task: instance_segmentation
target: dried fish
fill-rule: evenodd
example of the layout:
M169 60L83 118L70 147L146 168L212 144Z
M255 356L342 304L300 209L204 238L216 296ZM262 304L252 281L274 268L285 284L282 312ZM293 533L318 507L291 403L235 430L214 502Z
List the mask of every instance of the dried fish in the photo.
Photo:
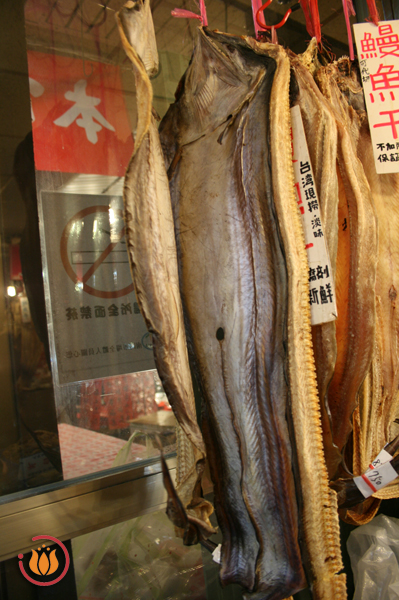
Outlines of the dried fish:
M376 174L368 122L365 109L363 92L358 69L347 59L340 59L337 64L339 72L339 85L346 103L350 131L357 155L362 165L371 191L378 223L378 250L376 268L375 300L376 308L376 333L374 341L372 363L359 396L359 404L354 415L353 454L353 471L356 476L365 472L382 447L395 435L393 424L398 411L399 359L399 316L396 310L396 300L399 287L399 174ZM399 496L399 483L393 483L373 496L379 498L391 498ZM374 506L366 511L363 505L361 522L367 522L372 516L379 503L374 501Z
M301 519L303 523L303 534L311 566L309 577L314 597L320 599L346 599L345 575L339 572L343 569L340 549L336 494L330 487L324 456L319 404L311 339L310 314L308 299L308 265L301 221L295 198L290 133L289 93L290 67L288 56L280 46L257 43L249 38L249 42L256 52L267 51L276 61L278 66L272 89L270 108L270 149L272 161L273 194L287 263L288 279L288 334L287 338L291 400L290 406L294 425L296 453L298 458L300 487L302 495Z
M124 191L126 234L130 261L137 300L149 330L153 335L154 354L158 372L173 409L187 439L180 433L180 448L183 452L178 468L178 491L184 506L200 528L200 534L205 538L215 532L208 519L214 508L200 496L200 482L204 467L205 449L202 437L196 418L195 405L188 359L181 302L180 298L173 219L167 178L155 120L152 114L152 89L148 74L156 72L158 60L149 0L129 1L116 16L124 48L134 67L138 105L138 118L134 152L126 173Z
M286 353L284 346L287 299L287 275L273 200L270 167L268 107L276 64L266 53L258 55L241 39L201 29L193 57L176 100L160 125L161 146L173 165L173 152L178 156L171 179L172 201L175 220L181 291L190 347L205 403L204 429L215 492L215 508L223 535L221 577L222 583L237 582L259 594L259 598L285 598L306 585L298 541L298 521L294 481L291 465L291 445L286 418L288 387L284 374Z
M203 429L214 487L216 512L223 535L220 576L222 583L239 582L259 600L281 600L308 585L302 562L310 563L307 573L315 598L340 600L346 597L340 554L336 494L329 488L322 439L308 304L308 269L302 227L294 196L290 138L289 88L291 62L282 47L201 29L192 59L178 89L177 98L160 125L162 152L151 110L152 93L147 73L155 70L155 54L135 39L147 25L149 0L128 1L118 16L122 40L135 69L139 116L135 149L125 180L126 223L130 257L138 302L153 336L157 368L180 424L194 448L192 457L185 453L195 470L185 469L177 490L183 502L178 500L164 465L165 484L169 491L168 514L184 532L186 543L193 543L212 534L209 503L199 497L199 484L205 451L196 419L184 336L183 315L189 349L203 397ZM141 13L142 25L131 27L136 13ZM168 169L171 196L165 176Z
M371 192L362 166L356 155L356 149L351 128L351 115L353 111L348 105L340 88L340 67L335 63L317 70L316 80L323 94L328 101L335 116L338 130L339 199L338 212L339 225L336 276L336 285L338 316L336 323L337 357L333 377L328 390L328 402L331 413L333 440L341 452L345 450L352 428L352 416L357 404L358 393L370 367L373 353L375 330L375 295L376 266L378 249L377 232L377 220Z
M295 78L295 98L292 103L300 107L320 205L322 223L329 254L334 280L336 275L336 263L338 240L338 181L336 169L337 159L337 128L334 114L313 79L313 73L316 69L317 42L313 37L305 54L297 56L290 52L291 67ZM332 425L327 390L333 376L337 354L336 332L335 321L312 326L312 337L322 420L324 453L330 478L332 478L342 460L341 454L332 438Z

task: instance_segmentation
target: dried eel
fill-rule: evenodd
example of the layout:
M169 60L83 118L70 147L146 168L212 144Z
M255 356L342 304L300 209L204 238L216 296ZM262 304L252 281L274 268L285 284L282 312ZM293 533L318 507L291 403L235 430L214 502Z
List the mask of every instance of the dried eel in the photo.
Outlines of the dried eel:
M370 367L373 353L375 330L375 304L374 300L378 246L377 239L377 223L375 210L370 190L362 165L357 157L351 129L351 121L347 103L339 87L340 75L338 64L334 63L317 71L316 80L323 94L328 101L335 115L338 129L339 205L339 230L336 281L338 316L336 324L337 356L334 374L328 390L328 401L332 418L333 441L343 451L352 430L352 416L357 404L357 395Z
M317 45L314 37L304 54L299 56L289 53L291 66L296 81L291 83L295 90L293 104L300 107L308 147L313 169L320 207L324 233L330 257L332 272L334 279L336 275L336 263L338 240L338 182L336 170L337 152L337 130L335 117L314 81L312 73L315 69ZM324 452L330 478L334 475L342 459L341 455L332 438L331 414L328 404L327 390L334 373L337 351L335 321L312 326L312 336L322 420Z
M201 433L197 423L193 391L187 352L183 317L179 289L175 239L169 189L157 128L152 113L152 89L148 74L154 74L159 66L149 0L134 0L126 3L117 15L117 23L124 48L133 65L136 83L138 118L134 152L126 173L124 188L125 218L128 250L137 300L149 330L153 337L155 362L165 391L184 433L179 433L180 449L184 452L178 468L178 492L184 505L200 530L200 535L206 538L215 532L208 519L213 510L212 506L200 497L200 481L204 466L205 449Z
M329 480L324 457L322 435L311 334L308 286L308 267L301 221L294 194L294 180L292 166L290 131L289 92L290 68L289 60L283 48L274 45L258 43L249 39L250 43L256 52L266 52L277 61L277 74L274 79L270 103L270 135L274 200L282 236L287 264L289 289L288 300L288 340L289 374L291 394L291 410L294 424L296 448L298 456L303 505L301 517L304 523L305 540L312 567L312 586L315 599L346 599L345 575L340 573L343 567L341 557L336 495L329 487Z
M205 403L203 427L215 490L215 508L223 535L221 577L222 583L239 582L261 599L282 599L306 585L297 537L298 527L289 433L286 421L288 387L284 377L284 328L287 289L286 272L274 210L269 163L267 110L276 63L266 55L256 55L242 39L200 29L193 58L178 92L178 96L161 123L160 134L165 156L169 158L182 296L189 342Z
M376 312L376 332L372 365L361 391L358 407L354 415L354 434L353 438L354 472L357 475L366 471L370 462L377 456L382 447L394 436L392 426L398 411L399 361L399 316L396 310L396 301L399 288L399 173L377 174L376 172L362 86L357 68L347 59L339 59L338 66L340 75L339 86L348 105L347 111L350 119L351 135L368 181L373 199L378 222L378 255L375 292ZM399 482L392 482L388 487L375 494L376 498L393 498L399 495Z

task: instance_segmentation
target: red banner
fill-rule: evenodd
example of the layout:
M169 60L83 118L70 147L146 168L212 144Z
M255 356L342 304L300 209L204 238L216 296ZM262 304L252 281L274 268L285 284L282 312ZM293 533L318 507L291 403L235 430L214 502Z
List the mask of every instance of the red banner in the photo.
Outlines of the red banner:
M133 141L121 84L119 67L100 63L71 58L36 52L28 52L28 57L35 157L35 165L38 170L107 175L123 176L133 150Z
M11 244L9 248L10 252L10 279L14 281L15 280L23 280L22 273L21 263L20 256L20 248L19 244Z

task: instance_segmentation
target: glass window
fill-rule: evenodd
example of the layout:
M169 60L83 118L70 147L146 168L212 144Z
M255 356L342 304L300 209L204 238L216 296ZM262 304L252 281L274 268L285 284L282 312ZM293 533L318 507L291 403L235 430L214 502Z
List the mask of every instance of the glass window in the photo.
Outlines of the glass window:
M0 277L4 292L0 298L0 348L2 396L0 435L1 495L51 482L101 471L121 462L133 463L158 454L153 434L159 434L166 452L175 450L174 418L155 370L149 333L139 312L130 273L123 220L123 176L132 152L136 117L134 77L120 41L114 13L124 4L119 0L28 0L2 3L2 93L0 129L1 253ZM176 87L188 64L196 34L197 21L172 18L171 11L176 5L198 12L195 0L155 0L151 3L160 58L160 72L153 78L154 106L161 118L173 100ZM251 3L237 0L207 0L208 26L237 35L253 34ZM320 15L327 44L338 56L347 50L343 14L338 0L320 2ZM280 41L298 53L305 49L308 38L302 11L296 11L278 33ZM264 13L268 22L278 22L286 10L285 1L278 0Z

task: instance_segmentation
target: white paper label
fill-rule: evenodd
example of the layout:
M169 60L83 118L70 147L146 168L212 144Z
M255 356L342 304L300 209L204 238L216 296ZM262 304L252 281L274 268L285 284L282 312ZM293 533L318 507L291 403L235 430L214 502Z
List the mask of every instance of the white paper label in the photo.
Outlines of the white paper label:
M354 24L354 31L365 98L375 162L377 173L395 173L399 171L399 21L381 21L378 26L370 22Z
M301 213L304 230L305 241L309 265L309 299L311 310L311 324L314 325L335 320L337 316L336 297L330 262L322 225L318 198L316 189L299 105L291 108L293 164L295 180L295 188L298 206Z
M386 450L382 449L381 451L376 458L377 459L374 459L370 465L370 469L367 472L370 470L377 468L386 463L391 461L393 457L393 456L389 454Z
M27 457L20 460L19 474L19 480L25 480L30 478L30 477L51 469L52 465L49 460L44 454L43 452L39 452L31 456Z
M367 498L387 485L392 481L398 477L398 474L392 466L390 462L385 462L382 466L368 471L363 475L354 478L354 481L360 491L365 498Z
M22 295L19 299L20 303L21 313L21 317L22 321L24 324L32 322L31 321L31 316L30 311L29 302L27 297L22 297Z
M221 563L221 544L219 544L212 553L212 555L213 561L219 564Z

